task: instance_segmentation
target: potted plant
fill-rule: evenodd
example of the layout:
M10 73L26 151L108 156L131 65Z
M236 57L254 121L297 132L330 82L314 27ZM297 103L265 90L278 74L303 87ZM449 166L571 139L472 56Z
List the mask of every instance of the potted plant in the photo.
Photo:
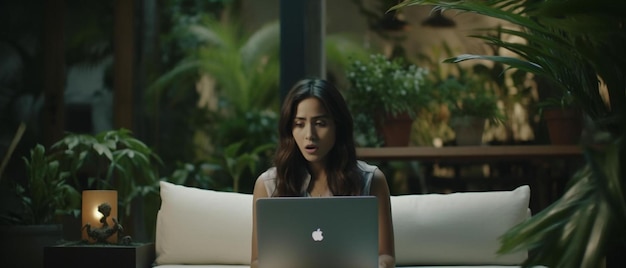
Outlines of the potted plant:
M158 207L158 183L160 179L157 174L157 165L161 163L160 158L146 145L132 136L129 130L121 129L102 132L96 135L84 134L68 134L52 146L47 154L43 146L37 145L31 152L31 156L26 162L28 174L26 183L15 185L13 194L24 203L24 208L12 209L0 216L0 225L21 225L51 221L52 212L73 212L61 214L71 216L63 218L63 226L73 226L64 232L63 237L70 240L80 239L80 219L77 217L81 199L80 194L83 190L118 190L120 220L125 227L125 232L129 234L147 236L153 233ZM141 217L145 225L133 231L130 216ZM140 206L137 211L144 212L131 214L131 206ZM74 204L78 205L69 207L63 204ZM64 208L73 209L68 211Z
M160 158L146 144L132 136L131 130L123 129L105 131L94 135L70 133L51 146L50 160L59 162L59 168L67 181L78 191L87 190L116 190L118 194L119 219L126 228L125 232L135 235L144 230L149 234L153 233L154 224L158 201L158 183L160 179L158 175L158 167L161 163ZM142 219L146 225L133 231L130 218L132 205L139 205L145 213Z
M581 137L581 133L583 128L583 115L579 105L576 104L574 99L571 94L565 93L561 98L549 98L537 104L540 110L540 114L545 122L547 129L550 143L556 145L575 144L579 142Z
M498 106L498 96L486 86L478 76L463 72L457 77L450 77L436 84L434 88L438 94L441 94L442 100L450 112L450 124L455 133L456 141L457 145L477 145L481 144L486 121L492 124L499 124L505 119Z
M409 142L410 132L412 121L416 116L420 109L424 109L429 101L427 79L428 70L406 62L401 58L388 59L383 54L372 54L367 61L354 60L350 66L347 76L351 86L347 93L347 101L357 120L357 130L370 128L373 124L384 139L386 146L407 146ZM399 120L401 127L393 125ZM399 136L393 136L397 132Z
M65 215L78 216L80 204L80 195L76 189L67 183L68 172L61 170L59 161L52 159L46 152L44 146L37 144L30 152L29 158L24 158L26 169L26 178L25 183L11 182L15 195L19 201L15 209L5 215L0 215L2 223L0 234L3 238L1 244L3 249L1 255L4 264L13 267L41 267L43 258L43 247L57 243L64 238L61 217Z
M56 213L63 212L71 212L77 216L78 211L68 211L62 210L77 199L80 204L80 194L81 190L100 189L112 189L118 191L120 198L120 209L127 217L130 213L130 206L133 200L139 197L144 197L151 193L157 193L158 181L157 165L161 163L160 159L149 147L139 140L133 137L131 132L126 129L105 131L95 135L70 133L52 145L48 153L42 145L37 145L30 151L30 158L25 159L27 174L27 181L24 186L15 184L16 193L27 206L25 216L2 216L3 222L7 223L36 224L50 222L55 212L52 208L56 208Z
M551 267L602 267L604 262L608 266L623 267L623 249L626 244L626 184L623 176L626 163L624 156L626 146L624 142L626 122L626 94L624 90L626 67L624 49L626 42L623 11L626 7L626 3L622 1L600 0L591 5L586 1L579 0L567 1L513 1L509 0L481 1L407 0L392 8L400 8L412 5L435 5L439 9L453 9L472 12L504 20L520 28L498 29L503 33L525 39L524 43L514 42L482 35L476 36L491 44L496 44L517 54L520 58L485 55L461 55L445 61L456 62L474 59L485 59L503 63L514 68L522 69L548 80L564 94L571 94L597 128L597 136L603 137L602 143L591 146L583 144L586 162L570 179L563 195L551 205L504 234L501 252L528 250L532 253L523 265L530 266L539 264Z
M55 223L59 223L58 215L78 215L79 211L80 197L80 193L66 181L70 174L66 171L61 170L59 161L51 158L46 152L43 145L37 144L30 152L29 158L24 158L27 182L24 186L16 185L16 192L20 197L25 209L25 217L21 219L22 223L35 225Z

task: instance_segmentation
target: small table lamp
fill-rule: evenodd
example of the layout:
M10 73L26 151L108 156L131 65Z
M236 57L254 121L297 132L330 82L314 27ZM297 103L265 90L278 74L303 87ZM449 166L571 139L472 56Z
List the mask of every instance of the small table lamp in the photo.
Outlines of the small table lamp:
M82 240L92 243L117 243L118 238L117 234L122 232L122 226L117 222L118 212L117 190L86 190L82 192L82 225L81 234Z

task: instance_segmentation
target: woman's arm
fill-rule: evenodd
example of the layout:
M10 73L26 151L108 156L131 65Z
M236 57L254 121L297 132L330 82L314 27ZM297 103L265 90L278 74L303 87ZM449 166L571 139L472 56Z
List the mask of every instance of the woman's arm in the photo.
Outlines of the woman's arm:
M394 238L389 189L384 174L378 168L374 174L371 189L371 194L377 197L378 201L378 215L379 237L379 268L395 267L395 259Z
M258 254L256 224L257 223L256 218L256 199L263 197L268 197L265 185L260 176L256 181L253 192L253 223L252 238L251 261L251 268L255 268L258 267L258 263L257 259Z

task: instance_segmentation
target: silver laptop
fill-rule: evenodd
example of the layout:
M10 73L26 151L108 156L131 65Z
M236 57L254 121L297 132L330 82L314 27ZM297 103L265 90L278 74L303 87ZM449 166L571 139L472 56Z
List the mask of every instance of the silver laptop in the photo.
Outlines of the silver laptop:
M341 197L327 197L321 198L299 197L263 198L257 200L256 208L257 222L258 259L260 268L359 268L378 267L378 241L377 198L372 196L343 196Z

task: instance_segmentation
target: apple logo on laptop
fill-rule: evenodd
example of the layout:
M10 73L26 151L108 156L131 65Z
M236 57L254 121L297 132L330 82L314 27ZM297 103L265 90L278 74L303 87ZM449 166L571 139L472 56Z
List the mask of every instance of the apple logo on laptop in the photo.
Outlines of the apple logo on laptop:
M322 241L324 237L323 236L323 231L319 230L321 229L319 227L318 229L312 232L312 237L314 241Z

